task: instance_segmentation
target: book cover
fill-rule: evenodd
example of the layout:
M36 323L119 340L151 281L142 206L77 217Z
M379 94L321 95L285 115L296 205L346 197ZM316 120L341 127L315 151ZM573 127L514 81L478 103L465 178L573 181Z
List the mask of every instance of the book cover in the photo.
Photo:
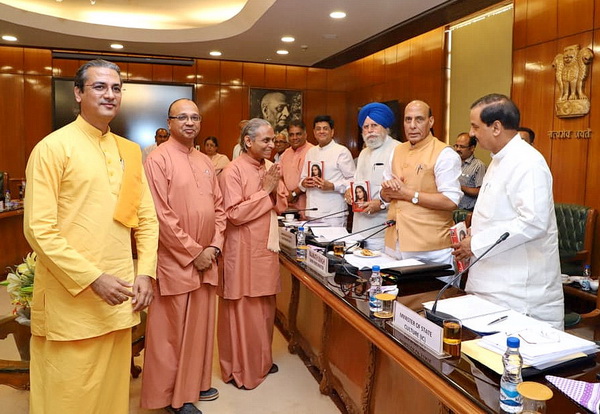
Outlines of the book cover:
M352 210L355 212L360 212L364 211L363 203L367 202L371 200L370 184L369 181L358 181L354 182L351 182L351 192L353 201L352 206Z
M467 228L465 222L461 221L450 228L450 235L452 244L458 243L467 236ZM464 259L462 260L456 260L456 268L457 272L462 272L468 265L468 259Z
M324 161L308 161L308 177L315 177L324 178Z

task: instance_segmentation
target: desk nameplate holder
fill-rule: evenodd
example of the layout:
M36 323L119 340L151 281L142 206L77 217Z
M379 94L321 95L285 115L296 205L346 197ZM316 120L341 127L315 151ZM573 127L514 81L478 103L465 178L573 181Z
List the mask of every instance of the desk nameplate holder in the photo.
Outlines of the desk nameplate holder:
M280 246L283 247L293 250L297 249L296 248L296 235L285 228L280 228L279 231L279 238Z
M328 262L329 262L328 258L324 255L320 249L319 250L309 247L307 251L306 265L311 269L317 273L322 276L334 276L334 274L328 272L329 265Z
M403 334L414 342L425 348L438 358L444 358L448 356L443 350L443 328L428 320L424 317L396 301L394 309L394 316L392 324L397 331Z

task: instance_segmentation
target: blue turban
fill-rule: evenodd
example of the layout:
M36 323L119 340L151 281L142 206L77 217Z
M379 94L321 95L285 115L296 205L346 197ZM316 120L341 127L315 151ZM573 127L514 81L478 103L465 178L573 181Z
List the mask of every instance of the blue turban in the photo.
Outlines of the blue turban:
M378 124L386 128L391 127L394 122L395 118L394 114L391 109L387 106L383 104L375 102L365 105L360 111L358 117L358 121L359 127L363 128L362 127L366 118L369 117Z

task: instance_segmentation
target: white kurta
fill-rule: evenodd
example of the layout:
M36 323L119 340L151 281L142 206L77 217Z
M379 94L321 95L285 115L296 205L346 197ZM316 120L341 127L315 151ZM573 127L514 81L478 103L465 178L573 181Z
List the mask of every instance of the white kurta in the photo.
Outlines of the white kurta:
M308 150L305 159L305 168L303 168L300 179L300 184L308 175L308 161L324 161L324 168L323 179L334 183L334 191L326 191L316 188L310 188L306 189L307 201L306 208L318 208L318 211L311 211L306 214L307 218L314 218L321 217L328 214L347 209L347 205L344 199L344 194L354 176L355 170L355 165L350 151L345 147L332 141L324 147L316 146ZM325 220L330 226L346 226L346 214L339 214ZM299 183L299 188L304 189Z
M466 290L493 302L550 323L558 329L563 329L564 312L558 248L558 236L552 191L552 177L544 157L517 134L502 150L492 156L492 161L485 175L472 218L472 233L471 248L475 257L479 256L505 232L509 232L510 236L470 269Z
M401 143L388 135L383 144L378 148L364 148L360 153L354 178L355 181L369 181L370 185L371 200L380 199L381 184L383 180L383 174L394 148ZM387 208L376 213L368 214L361 212L354 212L352 233L387 222ZM376 250L383 250L384 246L384 239L385 231L383 230L367 240L367 247ZM361 237L366 237L377 231L377 228L363 233Z

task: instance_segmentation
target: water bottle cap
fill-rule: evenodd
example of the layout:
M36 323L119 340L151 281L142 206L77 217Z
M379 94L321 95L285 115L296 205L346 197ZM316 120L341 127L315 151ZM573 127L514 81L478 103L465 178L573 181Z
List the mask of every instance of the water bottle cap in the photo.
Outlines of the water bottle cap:
M380 267L379 265L375 265L372 267L372 271L376 271L378 272L380 271Z
M300 231L304 231L304 226L303 228L302 226L297 229Z
M508 337L507 340L507 346L511 348L517 348L520 346L520 342L519 338L513 337Z

